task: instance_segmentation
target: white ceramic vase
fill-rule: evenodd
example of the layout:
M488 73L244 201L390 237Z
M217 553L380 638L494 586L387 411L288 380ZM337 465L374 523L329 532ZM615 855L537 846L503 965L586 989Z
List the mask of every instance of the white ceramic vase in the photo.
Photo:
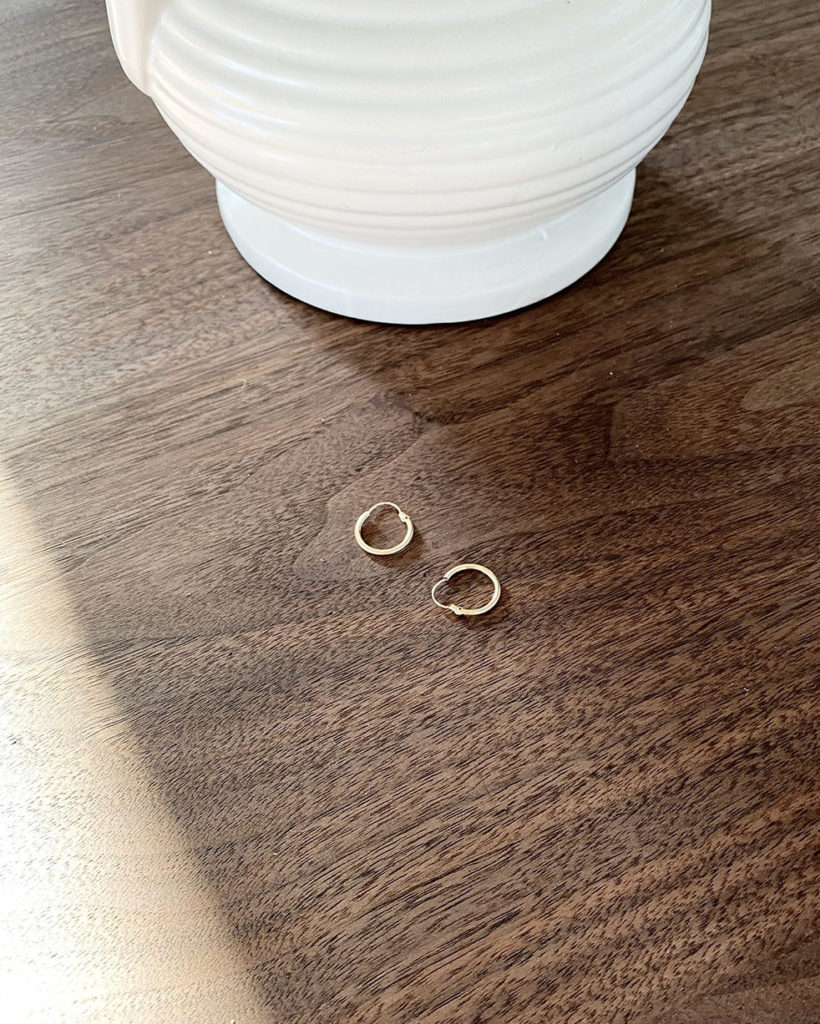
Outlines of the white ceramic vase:
M268 281L311 304L349 316L398 323L444 322L484 317L526 305L566 287L594 266L614 244L629 214L637 164L661 138L684 103L705 54L710 7L707 0L106 0L114 42L125 71L153 100L184 146L215 176L222 219L241 254Z

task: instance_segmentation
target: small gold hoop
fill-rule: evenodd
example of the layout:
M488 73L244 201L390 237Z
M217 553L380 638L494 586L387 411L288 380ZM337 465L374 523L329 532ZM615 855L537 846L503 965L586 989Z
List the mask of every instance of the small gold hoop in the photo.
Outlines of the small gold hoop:
M410 516L403 512L399 506L392 502L382 501L375 504L360 515L355 524L354 533L357 544L365 551L372 555L383 556L395 554L405 549L413 539L414 529ZM396 545L387 549L376 548L366 543L362 536L362 529L365 523L372 513L382 507L391 507L395 509L401 522L405 524L406 530L404 538Z
M481 565L470 563L456 565L448 570L444 575L432 588L432 599L437 606L458 615L472 616L485 614L493 609L498 602L501 592L501 585L497 577L492 571ZM454 603L444 604L437 599L436 592L441 585L446 583L454 576L459 573L471 570L480 573L486 576L493 583L493 593L489 601L478 609L467 609Z

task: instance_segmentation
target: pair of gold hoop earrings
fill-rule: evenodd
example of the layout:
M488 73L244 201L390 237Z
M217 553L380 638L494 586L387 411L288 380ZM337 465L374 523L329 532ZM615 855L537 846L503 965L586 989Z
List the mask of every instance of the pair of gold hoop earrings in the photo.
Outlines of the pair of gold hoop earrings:
M434 585L431 592L432 600L438 607L450 611L459 616L473 616L486 614L497 605L501 592L501 585L499 579L490 569L476 563L464 563L451 567ZM374 556L387 556L399 553L407 548L414 536L414 528L411 518L395 503L388 501L379 501L359 516L354 527L354 533L357 544L361 549ZM469 609L455 603L442 603L436 596L437 589L451 580L455 576L466 571L475 571L487 577L493 585L493 593L487 603L476 609ZM377 548L365 542L361 533L364 525L373 512L384 507L394 508L405 527L405 535L399 543L389 548Z

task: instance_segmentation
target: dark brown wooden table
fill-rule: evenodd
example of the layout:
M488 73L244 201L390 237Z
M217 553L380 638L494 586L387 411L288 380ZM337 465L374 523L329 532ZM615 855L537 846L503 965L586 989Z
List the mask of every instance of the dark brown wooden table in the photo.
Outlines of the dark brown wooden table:
M408 329L353 322L308 308L270 288L237 257L219 222L211 183L118 69L100 0L6 0L0 13L2 381L0 395L0 700L0 890L4 903L3 1022L263 1024L808 1024L820 1020L818 917L818 431L820 163L817 8L808 0L718 2L709 57L686 111L640 170L634 213L616 249L596 271L557 298L516 314L472 325ZM470 559L492 566L505 583L501 606L484 620L457 621L431 605L428 588L447 566ZM380 497L396 500L415 517L420 539L387 564L367 558L351 541L356 515Z

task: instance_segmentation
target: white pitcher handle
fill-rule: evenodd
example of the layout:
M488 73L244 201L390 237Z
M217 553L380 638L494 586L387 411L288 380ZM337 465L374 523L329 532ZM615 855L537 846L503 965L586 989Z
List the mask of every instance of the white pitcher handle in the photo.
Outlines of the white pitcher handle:
M148 92L148 60L151 40L162 11L171 0L106 0L110 29L116 52L124 71L132 82L144 92Z

